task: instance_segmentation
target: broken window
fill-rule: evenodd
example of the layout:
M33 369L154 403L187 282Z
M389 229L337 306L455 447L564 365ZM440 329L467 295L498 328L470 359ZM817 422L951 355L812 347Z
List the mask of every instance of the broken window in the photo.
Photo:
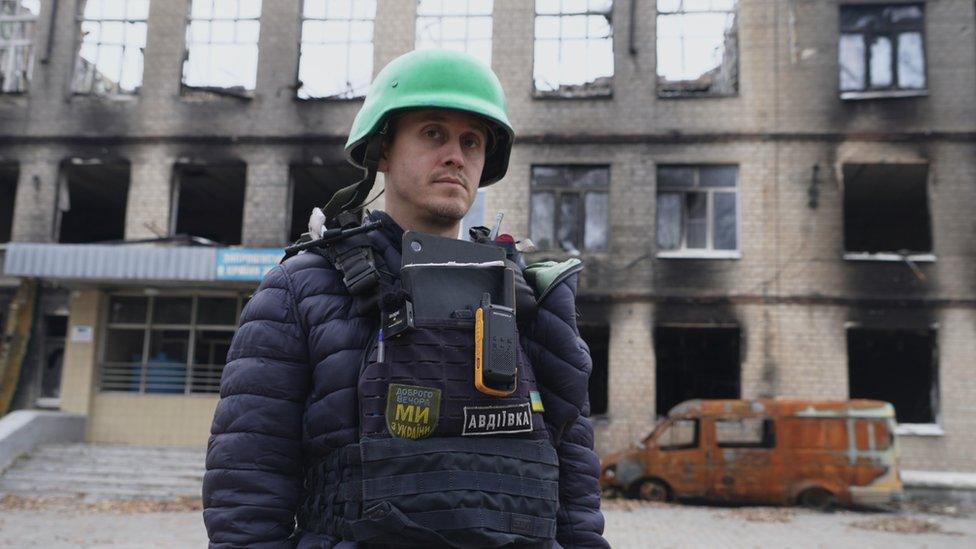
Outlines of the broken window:
M728 95L737 93L738 82L737 0L657 0L657 94L663 97L709 95Z
M415 49L437 48L461 51L471 54L490 66L491 62L492 16L493 0L418 0Z
M737 419L715 419L715 426L716 442L719 447L737 447L770 448L774 447L775 443L772 420L763 418L739 418Z
M33 43L37 19L40 9L40 0L0 0L0 93L21 93L27 91L34 60Z
M246 176L246 167L242 162L231 164L177 164L173 203L177 205L175 212L175 234L206 238L217 243L227 245L237 245L241 243Z
M0 163L0 244L11 240L13 225L14 210L19 168L17 164L13 163Z
M114 295L110 297L107 327L100 371L100 390L148 393L217 393L222 372L242 305L240 296L138 296Z
M712 166L659 166L657 170L657 241L659 250L666 251L733 251L737 250L737 184L738 170L736 166L716 165Z
M292 183L291 212L291 222L289 236L290 242L295 242L303 233L308 232L308 221L314 207L324 208L336 191L359 181L362 176L361 170L347 163L332 165L297 164L290 167L290 174Z
M599 415L606 414L608 410L608 381L609 347L610 329L608 325L596 325L580 324L579 328L580 336L588 345L592 362L592 372L590 376L588 390L591 415Z
M559 249L577 255L582 251L600 251L609 249L609 188L610 172L608 166L532 166L530 216L530 237L540 250Z
M690 399L740 399L740 329L732 327L656 327L654 333L656 364L656 409L658 415L665 416L673 406Z
M922 164L845 164L843 168L844 180L844 237L845 251L852 253L878 253L885 252L907 255L913 253L930 253L932 249L932 240L927 188L928 165Z
M80 11L78 17L81 34L81 42L72 83L72 91L81 94L117 94L136 93L142 84L144 53L146 42L149 0L88 0L79 4Z
M612 94L612 81L614 70L611 12L612 0L536 0L534 55L534 87L536 96L573 98L581 97L608 96Z
M894 404L897 422L920 424L935 423L938 413L938 385L936 331L931 329L909 330L899 330L860 328L848 328L847 333L849 392L850 398L865 398L886 401Z
M261 8L261 0L191 0L186 35L186 56L184 60L182 82L185 87L202 89L235 95L246 96L255 89L256 81Z
M658 435L655 440L659 449L664 450L676 450L681 449L694 448L698 446L698 430L699 421L696 419L683 419L681 420L676 420L666 427L664 431Z
M62 169L62 177L57 199L58 227L58 241L62 243L89 243L124 239L125 219L131 166L125 162L107 162L74 158L65 163Z
M860 5L840 7L841 32L839 42L840 88L842 98L855 98L864 97L864 92L887 92L895 94L899 92L923 90L926 86L924 44L924 9L922 4L899 4L895 5Z
M302 16L301 47L300 53L297 95L300 99L348 99L364 97L371 81L373 65L373 38L376 0L304 0Z

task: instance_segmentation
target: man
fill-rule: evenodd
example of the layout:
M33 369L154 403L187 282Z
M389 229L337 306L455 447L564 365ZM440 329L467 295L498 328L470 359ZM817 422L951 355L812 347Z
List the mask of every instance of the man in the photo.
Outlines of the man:
M517 435L396 437L384 431L378 438L367 433L368 413L363 387L372 381L370 368L381 365L377 287L399 288L400 244L404 229L454 237L479 188L497 181L506 173L513 137L500 84L490 69L466 54L425 49L400 56L378 74L355 121L345 149L352 162L368 171L363 183L341 191L325 209L330 221L341 211L359 208L378 170L385 174L386 212L373 212L367 220L381 222L381 228L293 256L268 274L245 309L225 367L208 450L204 492L204 516L212 547L479 546L606 547L599 505L598 460L594 454L586 389L590 366L588 351L575 326L575 288L579 262L537 264L524 272L539 298L535 316L519 319L520 394L527 396L532 386L532 422ZM454 405L437 390L432 415ZM360 284L365 274L377 273L378 284ZM542 457L547 447L553 453L551 463ZM452 421L444 411L441 429Z

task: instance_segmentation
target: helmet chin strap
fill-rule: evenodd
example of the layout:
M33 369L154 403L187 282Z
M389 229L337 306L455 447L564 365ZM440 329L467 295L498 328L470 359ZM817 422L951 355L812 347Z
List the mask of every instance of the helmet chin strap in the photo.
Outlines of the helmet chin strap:
M385 122L381 130L371 136L368 140L364 155L365 177L358 182L338 190L333 196L323 210L326 217L326 225L333 228L340 213L354 210L362 206L374 185L382 150L382 146L387 134L389 123Z

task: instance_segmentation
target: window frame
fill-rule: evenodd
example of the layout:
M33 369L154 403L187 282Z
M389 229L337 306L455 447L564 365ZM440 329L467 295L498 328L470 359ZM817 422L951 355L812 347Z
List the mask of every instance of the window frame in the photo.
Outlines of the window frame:
M304 23L309 20L318 21L345 21L350 27L353 21L370 21L372 25L372 33L369 41L372 51L371 68L370 72L375 74L376 36L376 15L379 10L379 0L375 0L372 19L356 19L351 13L349 18L343 20L331 18L327 15L322 17L305 17L305 4L307 0L300 0L298 10L298 23L299 27L297 49L298 54L295 60L295 79L293 99L300 102L360 102L364 101L369 86L372 82L372 78L363 86L362 95L354 95L348 96L341 94L335 94L327 96L317 96L303 97L299 94L303 86L301 75L302 51L304 42ZM352 44L350 30L350 39L343 43L348 47ZM313 42L319 45L327 42ZM348 54L347 56L347 77L348 75Z
M852 100L915 97L928 96L929 80L927 54L926 14L925 2L901 2L893 0L891 2L874 4L852 3L840 4L838 8L838 35L837 48L838 76L838 93L841 100ZM843 26L843 12L845 8L882 8L894 6L917 6L922 12L921 23L903 24L889 23L881 33L873 30L845 30ZM898 37L901 33L916 31L921 37L921 46L924 84L922 88L902 88L898 86ZM846 35L861 35L864 45L864 88L859 90L841 90L840 74L841 70L841 50L840 41ZM878 36L888 38L891 44L890 68L891 72L891 85L886 87L871 87L871 45Z
M699 163L695 164L679 163L662 163L655 166L655 196L654 221L655 233L654 244L657 258L666 259L741 259L741 199L740 195L741 165L737 163ZM680 247L675 249L664 249L660 247L657 238L658 217L657 201L662 192L686 194L692 192L706 192L706 248L688 248L684 212L687 206L683 196L682 200L681 239ZM735 195L735 215L736 248L731 250L714 249L714 196L715 192L731 193ZM700 169L704 167L736 167L736 184L732 187L700 187ZM692 188L661 186L657 175L660 168L691 168L695 170L695 182Z
M717 448L732 448L761 449L770 450L776 448L776 437L775 435L776 423L773 418L765 416L744 416L740 417L715 417L713 421L713 425L715 436L715 443ZM728 423L735 422L743 423L747 421L756 421L760 421L761 435L760 441L740 441L730 440L722 441L719 437L719 424L724 422Z
M87 2L83 1L77 3L75 15L76 46L69 87L71 94L77 96L100 97L119 99L128 99L140 94L144 82L146 51L148 39L149 15L148 9L152 2L147 2L147 11L145 19L133 19L128 16L128 6L132 0L124 0L125 6L125 17L118 19L109 19L105 18L93 19L86 19L84 12ZM85 43L82 25L90 21L95 22L100 25L106 22L117 22L126 26L123 32L127 33L127 25L134 23L143 23L145 27L145 35L143 39L144 46L131 46L127 45L124 33L121 45L123 61L120 66L119 81L116 85L116 90L106 93L99 93L94 91L95 77L87 85L87 91L79 90L76 86L82 61L81 50ZM139 49L142 57L142 70L139 76L139 85L132 91L126 91L121 88L121 77L125 72L124 60L127 49ZM95 43L97 48L96 53L105 45L100 42Z
M655 26L654 46L655 50L655 96L660 99L732 98L739 96L741 79L740 69L741 47L739 36L739 18L740 0L733 0L734 6L730 11L713 9L696 11L686 11L683 6L676 11L662 13L659 8L659 0L654 0ZM733 17L733 27L735 39L735 52L734 67L735 78L733 91L725 92L716 92L712 91L700 92L681 90L668 91L661 88L660 80L661 76L658 72L659 66L657 60L657 54L659 46L658 39L658 23L661 17L671 17L685 15L689 13L731 13ZM675 83L688 81L683 80Z
M589 0L583 0L587 7L581 12L563 12L560 3L560 12L555 14L547 13L539 14L537 1L533 0L532 71L532 81L531 86L533 99L577 100L612 99L614 94L616 71L616 63L614 14L617 0L610 0L610 6L606 14L595 12L589 12ZM585 84L565 84L565 86L581 88L577 91L559 92L564 84L558 82L555 90L540 90L536 84L536 76L535 72L536 62L535 51L539 40L535 27L538 16L559 18L577 16L595 16L599 15L607 17L609 25L609 36L605 38L590 38L588 29L584 39L587 43L587 51L591 41L608 39L610 46L610 73L608 83L605 90L594 85L593 89L585 89ZM564 38L561 29L559 36L555 38L545 38L540 41L556 42L561 53L561 43L569 39ZM559 27L562 29L562 20Z
M35 43L37 36L38 21L42 10L41 1L37 0L38 13L31 15L12 15L0 13L0 23L18 23L31 26L25 33L29 38L8 39L0 42L0 49L7 49L15 51L21 48L27 48L27 59L23 77L23 88L8 87L7 81L0 82L0 96L8 95L13 96L27 94L30 90L35 62ZM9 68L13 68L17 55L10 55L7 61ZM16 7L21 7L21 0L11 0ZM0 74L12 74L5 71L5 68L0 68Z
M231 19L223 18L217 19L212 13L210 18L202 18L194 19L193 14L193 4L195 0L186 0L186 13L184 29L184 45L181 66L180 87L181 95L191 95L200 92L246 100L252 99L258 87L257 74L260 64L260 42L262 21L266 7L265 0L261 0L260 10L256 18L247 17L243 19L240 15L240 0L235 0L238 11L237 16ZM232 21L235 25L235 39L234 44L241 44L236 41L236 24L243 21L256 21L258 25L258 35L254 45L257 50L257 54L255 58L255 80L254 87L250 89L242 85L243 91L237 91L235 86L228 87L209 85L192 85L186 83L187 69L190 59L190 46L191 24L196 20L207 21L212 25L214 21ZM212 27L210 40L206 44L213 46ZM214 2L219 0L208 0Z
M488 59L482 59L489 67L493 56L494 10L494 0L489 0L491 4L491 11L487 14L478 13L474 14L470 13L471 0L456 0L450 3L456 5L464 3L464 14L458 14L442 9L436 14L420 14L421 0L416 0L416 13L414 19L414 49L445 48L444 43L459 44L464 44L464 51L470 54L470 47L472 40L469 34L471 19L487 19L490 33L488 39ZM438 20L438 24L442 27L446 18L465 18L464 38L459 40L453 39L446 40L442 37L431 45L420 48L420 28L421 19Z
M100 330L97 364L96 389L98 393L151 395L158 396L197 396L212 397L219 394L220 379L208 391L194 390L194 376L195 362L195 346L198 331L226 331L232 340L239 328L241 314L250 297L248 293L229 291L216 291L196 292L184 291L152 293L128 290L113 292L106 292L103 296L103 311L101 316L104 329ZM157 330L188 330L187 352L182 392L147 392L147 377L152 333ZM129 362L110 362L106 360L108 345L109 333L111 329L134 330L142 329L142 361L134 370L140 380L136 391L120 389L104 388L104 378L106 366L116 365L125 367L134 364ZM217 324L197 324L200 298L234 298L236 302L235 319L235 326ZM191 298L190 319L189 324L155 323L153 319L156 298ZM113 297L133 297L146 299L146 315L143 323L119 322L111 322L111 301ZM224 367L227 363L225 358Z
M565 194L576 194L579 198L579 211L575 234L577 238L579 255L588 254L604 254L612 251L612 238L611 234L612 222L612 205L610 201L610 193L612 185L611 164L561 164L545 163L545 164L530 164L528 214L529 223L528 232L531 240L531 221L534 217L533 204L533 196L537 193L548 193L554 196L553 219L553 246L547 247L542 247L533 239L538 251L574 255L571 251L563 250L558 242L558 231L561 219L560 202L560 197ZM592 189L573 187L560 187L544 185L540 188L535 186L533 173L536 167L574 168L584 168L589 169L602 168L607 171L607 184L605 189ZM585 245L586 205L586 197L587 193L601 193L607 195L606 247L602 249L588 249Z
M666 428L660 432L651 435L658 450L665 452L694 449L698 449L701 445L702 441L701 430L702 418L677 418L669 421L665 424ZM677 422L689 421L693 423L694 427L693 439L690 443L664 446L659 443L660 438L668 430L674 428Z

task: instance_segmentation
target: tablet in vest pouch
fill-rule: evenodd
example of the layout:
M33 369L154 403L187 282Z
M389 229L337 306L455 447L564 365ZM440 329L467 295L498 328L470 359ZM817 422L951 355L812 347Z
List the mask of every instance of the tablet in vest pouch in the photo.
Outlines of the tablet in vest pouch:
M514 271L505 267L505 249L498 247L406 230L402 239L402 261L401 276L403 288L411 297L415 318L457 318L459 314L468 314L473 319L474 312L480 305L482 296L486 291L492 295L492 303L514 308Z
M505 260L505 250L499 247L439 236L413 231L407 231L403 234L401 247L402 257L402 265L415 264L450 263L482 263Z
M482 296L486 293L490 294L492 303L514 309L514 271L500 261L484 263L449 263L404 265L401 270L401 277L403 288L410 296L415 319L427 319L474 318L474 312L481 306Z

